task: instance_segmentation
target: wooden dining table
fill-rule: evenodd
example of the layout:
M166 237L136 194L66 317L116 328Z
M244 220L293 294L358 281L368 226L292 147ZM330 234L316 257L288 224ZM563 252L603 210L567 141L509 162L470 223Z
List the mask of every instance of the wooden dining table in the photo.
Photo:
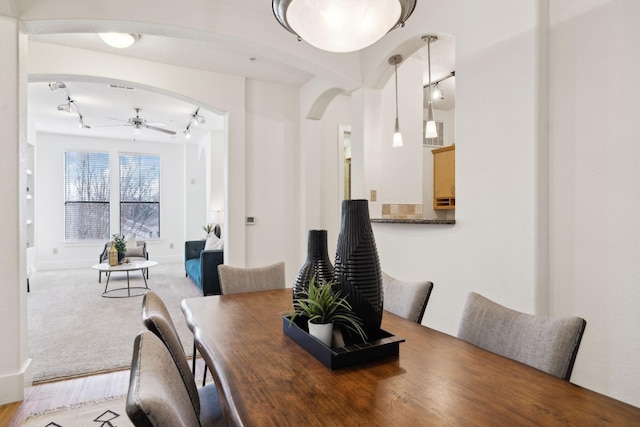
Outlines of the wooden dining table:
M292 307L292 289L194 298L182 300L182 309L199 351L209 367L216 382L227 421L232 426L545 426L565 425L586 426L615 425L640 425L640 409L558 378L520 363L489 352L454 337L384 312L381 328L405 340L399 344L399 355L337 369L329 369L283 331L282 315Z

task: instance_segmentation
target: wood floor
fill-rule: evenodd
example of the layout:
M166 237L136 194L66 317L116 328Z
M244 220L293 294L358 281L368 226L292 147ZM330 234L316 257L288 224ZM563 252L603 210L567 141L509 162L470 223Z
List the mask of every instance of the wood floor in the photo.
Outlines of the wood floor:
M47 382L28 387L25 391L25 400L23 401L0 406L0 426L21 427L29 414L48 409L53 409L78 403L126 394L129 382L129 370L114 372L58 381ZM196 384L201 385L204 366L203 360L198 357L196 367Z

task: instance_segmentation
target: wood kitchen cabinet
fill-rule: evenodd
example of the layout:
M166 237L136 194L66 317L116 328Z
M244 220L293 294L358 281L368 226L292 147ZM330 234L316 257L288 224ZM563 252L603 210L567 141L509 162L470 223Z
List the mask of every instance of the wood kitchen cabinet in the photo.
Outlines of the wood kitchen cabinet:
M434 186L433 209L438 210L451 209L455 209L455 145L432 150L434 162L433 172L434 170Z

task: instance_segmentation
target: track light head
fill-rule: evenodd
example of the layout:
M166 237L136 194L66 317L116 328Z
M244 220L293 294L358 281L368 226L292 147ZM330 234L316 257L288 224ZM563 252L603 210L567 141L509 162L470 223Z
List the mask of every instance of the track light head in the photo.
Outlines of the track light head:
M439 83L435 83L432 93L432 100L435 100L444 99L443 92L441 88L439 87Z
M69 113L71 113L71 104L72 103L68 102L64 104L62 104L57 107L58 111L63 111Z
M50 81L49 86L52 91L54 91L60 88L66 88L66 86L63 82L59 82L57 81L55 82L51 82Z

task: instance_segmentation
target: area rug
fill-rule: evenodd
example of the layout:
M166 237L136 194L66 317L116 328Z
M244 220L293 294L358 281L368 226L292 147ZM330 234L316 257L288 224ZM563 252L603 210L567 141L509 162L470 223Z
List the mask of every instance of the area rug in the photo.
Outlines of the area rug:
M114 427L128 427L133 426L128 417L125 411L126 398L119 395L119 397L108 398L97 401L84 402L66 407L58 408L29 416L23 425L27 427L86 427L90 426L103 427L109 426Z
M105 298L101 296L105 286L105 276L98 284L98 272L89 267L85 269L38 271L31 277L28 298L29 355L32 359L33 377L35 383L39 382L130 368L134 337L143 329L141 317L142 297L120 298ZM180 307L182 299L201 296L201 292L185 274L182 263L161 264L150 269L149 288L158 294L167 306L187 354L190 355L193 347L193 338ZM126 286L126 273L113 273L108 288ZM130 272L132 286L145 286L140 271Z

